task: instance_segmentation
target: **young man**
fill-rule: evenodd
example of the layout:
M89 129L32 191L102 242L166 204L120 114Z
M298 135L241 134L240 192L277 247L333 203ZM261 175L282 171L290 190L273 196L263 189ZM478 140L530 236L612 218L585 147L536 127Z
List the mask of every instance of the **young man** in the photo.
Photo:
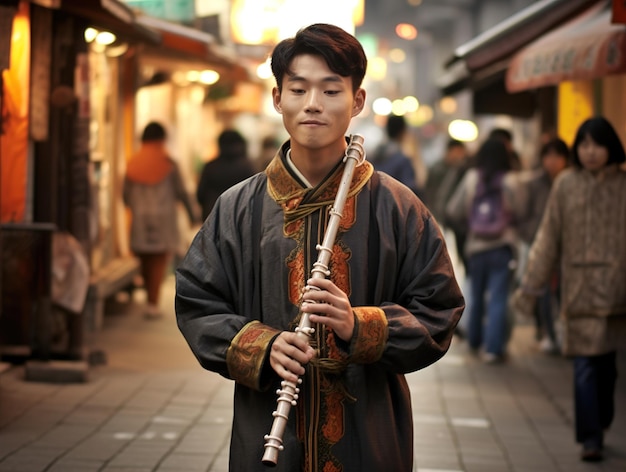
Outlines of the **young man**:
M290 137L265 170L223 193L177 271L176 309L178 325L202 366L235 381L234 413L230 451L230 471L269 470L261 463L266 435L270 433L280 380L303 380L296 406L291 409L275 471L412 471L413 438L411 402L404 374L429 366L445 354L464 306L442 235L427 209L409 189L384 174L376 174L368 161L355 169L329 266L329 277L309 279L342 174L347 132L351 119L363 109L366 95L361 86L367 63L363 48L353 36L334 26L318 23L279 43L272 54L272 68L277 85L273 92L274 104ZM310 318L315 328L310 345L294 332L300 307L311 313L311 302L319 302ZM303 290L307 284L320 290Z

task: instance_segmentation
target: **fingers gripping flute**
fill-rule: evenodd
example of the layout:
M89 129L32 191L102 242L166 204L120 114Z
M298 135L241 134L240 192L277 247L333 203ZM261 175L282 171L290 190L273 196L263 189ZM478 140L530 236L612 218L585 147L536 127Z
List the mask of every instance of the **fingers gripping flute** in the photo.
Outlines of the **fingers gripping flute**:
M327 228L321 245L317 244L318 258L313 266L311 278L325 278L330 274L328 266L342 215L343 208L347 197L355 167L363 163L365 159L365 152L363 146L363 136L352 134L344 156L345 166L335 199L331 209ZM270 433L264 437L265 441L265 450L262 461L265 465L273 466L277 465L278 452L283 450L282 440L291 406L297 405L299 389L296 384L283 380L278 391L277 408L273 413L274 418ZM309 313L303 312L296 331L298 335L309 339L314 331L309 320ZM302 383L299 378L297 384Z

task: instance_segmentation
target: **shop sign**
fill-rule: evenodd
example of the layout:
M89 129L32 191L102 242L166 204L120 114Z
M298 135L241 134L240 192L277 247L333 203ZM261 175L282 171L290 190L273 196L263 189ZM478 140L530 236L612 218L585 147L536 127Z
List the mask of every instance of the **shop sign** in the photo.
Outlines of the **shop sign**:
M147 15L170 21L179 22L192 22L195 18L195 0L124 0L129 7L139 9Z

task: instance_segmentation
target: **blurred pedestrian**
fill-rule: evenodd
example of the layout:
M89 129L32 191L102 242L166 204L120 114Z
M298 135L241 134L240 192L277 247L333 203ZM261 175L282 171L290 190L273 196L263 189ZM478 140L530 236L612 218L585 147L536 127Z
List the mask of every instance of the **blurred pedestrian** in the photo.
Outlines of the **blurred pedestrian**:
M502 141L497 139L488 139L480 147L475 157L475 167L468 170L446 207L446 217L457 225L466 225L468 233L464 249L469 268L471 301L467 326L467 340L472 351L477 352L484 346L483 359L486 363L495 363L504 359L510 326L507 314L509 292L519 239L514 223L523 213L523 199L516 179L511 170L510 154Z
M272 90L273 104L290 136L265 170L222 194L177 271L176 309L179 327L202 366L235 381L230 460L231 471L262 471L270 468L262 463L265 436L270 432L278 397L273 387L285 380L294 386L302 376L297 402L287 419L277 414L277 421L286 420L280 437L266 450L276 452L282 443L277 471L384 471L410 472L413 467L413 414L405 374L428 366L445 355L464 305L442 234L430 213L412 191L384 173L375 172L370 162L364 161L342 185L348 146L353 153L361 149L346 133L353 118L363 110L367 95L361 84L368 65L365 52L355 37L335 25L315 24L278 43L270 60L277 85ZM313 330L294 331L303 312L308 313ZM314 255L319 251L330 252L328 267ZM333 203L339 191L347 201L333 212ZM326 228L339 230L329 243ZM329 274L311 278L313 268L319 276L327 267ZM288 395L280 396L283 406Z
M442 228L450 229L454 235L459 261L465 270L467 269L464 253L464 248L467 231L466 223L456 225L446 218L445 210L450 198L463 178L470 165L469 154L465 143L451 138L447 144L444 157L431 166L429 170L423 196L426 204Z
M208 216L219 196L227 189L254 174L256 170L248 155L247 142L243 136L236 130L229 129L222 132L218 138L218 156L203 166L196 193L197 200L202 208L202 215L203 221Z
M385 126L386 134L386 138L376 149L370 160L376 170L384 172L401 182L412 190L416 195L421 196L418 182L411 158L403 151L403 143L408 131L408 127L404 117L396 115L389 115Z
M511 170L517 171L522 169L522 164L519 155L515 149L513 145L513 135L511 131L505 128L495 128L490 131L488 139L492 139L490 138L501 140L505 145L510 155L511 165Z
M147 294L147 306L145 317L151 319L161 318L161 313L158 307L161 287L168 263L179 246L178 211L178 202L183 204L192 223L196 221L191 201L186 191L176 162L170 158L166 149L166 131L159 122L151 122L143 130L140 149L128 160L123 189L123 200L130 210L132 216L130 232L130 248L140 261L142 277Z
M521 286L515 293L515 304L518 309L531 313L536 298L547 284L555 268L560 264L561 284L560 310L563 327L562 352L573 359L575 400L575 440L582 445L581 459L585 461L599 461L603 459L604 435L612 423L615 404L615 387L617 374L616 351L626 345L626 172L619 167L626 159L624 149L612 125L603 116L585 120L578 129L572 149L572 166L559 174L552 187L544 215L532 246Z
M558 138L554 138L544 143L540 151L540 168L531 172L530 176L524 179L523 183L526 187L525 193L527 197L526 214L518 226L521 238L528 246L532 245L542 218L552 185L557 175L568 166L569 158L569 149L566 143ZM536 337L543 352L550 353L559 353L559 342L556 330L553 306L558 297L558 291L559 279L558 270L556 270L544 288L544 293L538 301L535 311Z
M260 152L259 156L256 160L257 168L258 171L263 171L275 156L278 149L281 143L278 138L272 135L268 135L262 139Z

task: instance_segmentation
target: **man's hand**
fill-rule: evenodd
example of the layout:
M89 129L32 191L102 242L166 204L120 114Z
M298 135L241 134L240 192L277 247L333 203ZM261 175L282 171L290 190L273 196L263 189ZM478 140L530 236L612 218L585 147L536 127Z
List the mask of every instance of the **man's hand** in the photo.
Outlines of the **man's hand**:
M323 324L332 329L336 336L344 341L349 342L352 337L355 323L353 311L348 296L331 281L323 278L312 278L307 281L308 286L316 287L321 290L310 289L303 294L303 302L301 306L302 310L310 314L309 318L312 323L318 323Z
M302 336L298 336L296 332L284 331L278 335L272 345L270 353L270 364L276 373L285 380L296 383L299 376L303 375L305 372L303 365L307 364L315 355L315 350L309 345L308 340Z

